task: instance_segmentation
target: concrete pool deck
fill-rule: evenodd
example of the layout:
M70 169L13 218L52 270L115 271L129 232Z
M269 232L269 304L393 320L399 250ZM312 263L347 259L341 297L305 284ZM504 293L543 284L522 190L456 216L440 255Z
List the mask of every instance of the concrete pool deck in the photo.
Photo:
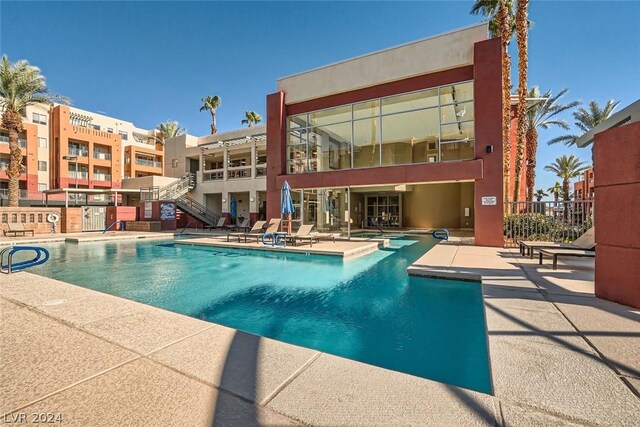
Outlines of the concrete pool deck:
M388 239L353 239L349 240L337 239L335 241L325 240L315 243L311 247L308 243L300 244L296 246L288 244L284 247L263 245L264 244L256 242L256 238L250 239L245 243L244 240L240 242L233 238L228 242L225 234L224 236L214 237L191 238L183 240L175 240L176 244L203 246L216 248L227 248L251 250L307 254L333 256L345 258L353 258L371 253L375 251L380 247L386 247L390 244Z
M104 234L100 232L67 233L45 234L38 234L34 236L0 237L0 246L26 245L61 242L77 243L90 242L97 242L127 240L144 239L173 239L175 231L161 232L144 232L122 231L111 231Z
M517 250L445 245L437 245L434 257L445 247L456 247L448 266L482 276L494 392L493 396L399 373L245 333L25 272L0 276L0 358L0 420L41 411L63 415L63 425L298 425L638 425L640 376L640 313L629 308L593 297L592 261L571 261L554 270L517 256Z

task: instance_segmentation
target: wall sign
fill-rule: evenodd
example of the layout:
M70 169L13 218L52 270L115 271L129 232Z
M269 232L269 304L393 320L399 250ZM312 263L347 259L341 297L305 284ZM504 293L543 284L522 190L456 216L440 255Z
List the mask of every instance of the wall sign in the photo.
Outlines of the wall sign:
M481 198L481 204L484 206L492 206L497 204L497 197L495 196L486 196Z
M163 220L175 220L175 204L173 203L164 203L160 205L160 219Z
M145 219L149 219L152 218L152 209L153 205L152 202L145 202L144 205L144 217Z

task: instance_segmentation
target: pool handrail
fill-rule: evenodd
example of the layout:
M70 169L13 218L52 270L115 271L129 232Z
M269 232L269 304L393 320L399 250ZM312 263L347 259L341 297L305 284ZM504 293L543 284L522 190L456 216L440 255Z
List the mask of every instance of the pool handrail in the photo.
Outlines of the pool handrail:
M20 271L32 267L43 264L48 261L50 254L46 248L35 246L11 246L0 250L0 272L7 274L10 274L15 271ZM13 255L18 252L30 250L35 252L35 257L30 260L22 261L13 264ZM7 264L4 264L4 256L8 251Z
M182 235L193 221L189 221L182 230L178 233L178 237Z
M432 231L432 233L433 237L439 240L448 240L449 238L449 233L448 229L443 228L441 229L437 229Z
M124 230L126 229L126 225L125 221L116 221L114 222L103 230L102 233L103 234L104 234L110 230L113 226L117 224L121 224L122 226L122 230Z

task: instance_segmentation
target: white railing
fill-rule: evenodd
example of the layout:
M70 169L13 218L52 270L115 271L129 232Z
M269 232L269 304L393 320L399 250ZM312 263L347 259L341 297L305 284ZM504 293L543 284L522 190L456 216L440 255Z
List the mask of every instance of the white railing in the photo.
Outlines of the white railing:
M93 156L96 159L107 160L111 160L111 154L106 152L94 151Z
M216 169L218 170L213 170L203 171L202 174L202 178L203 182L206 181L212 181L223 180L224 176L224 170L222 169Z
M140 158L136 157L135 159L135 163L139 165L160 168L163 166L161 162L145 159Z
M0 144L7 145L9 144L9 137L4 135L0 135ZM18 145L22 148L26 148L26 139L22 138L19 138L18 141Z
M70 155L87 157L88 155L88 150L83 148L81 148L69 147L69 151L68 149Z
M251 178L251 166L247 167L246 166L244 167L240 167L228 168L227 177L228 180L235 179Z
M86 179L88 178L88 172L86 171L80 171L76 172L75 170L69 170L68 173L70 178Z
M93 175L93 179L95 180L104 181L111 181L111 176L110 174L98 173L94 173Z

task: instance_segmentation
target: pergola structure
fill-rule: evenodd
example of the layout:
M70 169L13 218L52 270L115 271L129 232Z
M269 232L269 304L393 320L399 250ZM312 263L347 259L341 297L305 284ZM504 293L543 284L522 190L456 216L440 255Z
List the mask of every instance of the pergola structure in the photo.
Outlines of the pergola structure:
M44 191L45 199L45 206L48 207L49 195L64 194L65 196L65 207L69 207L69 194L100 195L106 195L113 196L114 204L116 207L118 204L118 195L126 195L135 194L139 195L141 191L140 189L97 189L75 188L61 188L57 189L53 189Z

